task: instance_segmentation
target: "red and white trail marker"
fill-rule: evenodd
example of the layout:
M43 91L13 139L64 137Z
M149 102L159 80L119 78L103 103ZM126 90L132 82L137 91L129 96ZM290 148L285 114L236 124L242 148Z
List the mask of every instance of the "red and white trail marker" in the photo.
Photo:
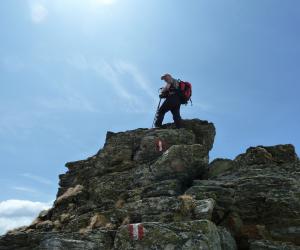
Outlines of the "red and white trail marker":
M141 240L143 238L144 234L144 228L142 224L141 223L137 223L135 224L130 224L128 225L130 237L133 240Z
M163 140L159 139L157 139L155 143L156 149L157 151L161 152L166 150L166 144Z
M160 139L158 142L158 150L161 152L163 149L162 141Z

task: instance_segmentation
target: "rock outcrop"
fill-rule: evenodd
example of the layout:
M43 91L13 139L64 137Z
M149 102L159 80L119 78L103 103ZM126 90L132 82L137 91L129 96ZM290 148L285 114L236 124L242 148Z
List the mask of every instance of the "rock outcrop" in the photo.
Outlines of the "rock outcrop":
M249 148L245 153L238 156L233 160L225 159L216 159L210 165L208 175L206 180L195 180L192 186L185 193L199 199L210 198L215 200L217 204L213 211L213 220L217 225L221 225L229 229L236 239L240 249L275 249L300 249L294 245L300 245L300 184L299 180L300 176L300 163L298 158L292 145L279 145L270 147L257 146ZM287 243L287 245L276 242L275 241Z
M271 147L261 146L249 149L234 160L218 159L209 164L209 152L212 148L215 135L215 129L212 123L195 119L183 121L183 129L174 129L173 125L168 124L161 129L139 129L118 133L108 132L104 146L96 155L85 160L67 163L68 172L61 175L56 199L52 208L41 213L31 225L13 230L0 238L0 250L15 249L207 249L213 250L258 249L298 249L300 244L300 186L299 182L300 168L299 160L292 145L282 145Z

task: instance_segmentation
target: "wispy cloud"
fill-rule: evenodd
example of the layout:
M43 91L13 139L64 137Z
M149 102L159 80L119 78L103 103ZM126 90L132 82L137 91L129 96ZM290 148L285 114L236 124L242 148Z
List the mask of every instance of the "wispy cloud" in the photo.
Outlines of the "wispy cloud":
M66 59L66 63L70 66L82 71L88 71L92 74L96 74L100 78L105 80L105 84L102 79L101 82L106 85L104 90L116 95L116 99L109 101L119 108L122 108L123 111L135 113L146 113L152 110L153 103L156 101L156 97L154 93L152 85L143 72L133 63L122 60L113 61L113 62L103 60L97 61L87 59L84 55L81 54L75 55Z
M91 113L97 112L97 110L91 102L82 95L73 91L69 91L71 92L66 92L63 96L51 97L46 97L38 98L36 99L37 103L43 107L50 110L62 112L68 111L83 112L93 112Z
M120 61L116 63L116 68L121 72L125 72L132 76L132 77L134 80L144 92L145 93L151 98L156 98L156 97L153 92L153 88L152 90L151 85L149 82L137 67L137 66L131 63L123 61Z
M48 11L46 7L40 2L34 1L30 1L30 10L31 18L34 23L40 23L46 20L46 19L48 15Z
M112 91L121 99L115 100L114 99L116 107L121 107L123 111L130 113L147 113L151 110L151 106L154 101L154 97L151 92L152 92L149 83L143 75L133 64L124 62L111 63L107 62L97 63L90 66L98 75L106 80L108 85L110 84L112 87ZM129 78L124 77L124 73L128 74Z
M122 84L119 76L117 71L114 66L106 62L104 62L100 64L92 65L92 68L102 77L109 81L112 85L118 96L124 98L128 100L135 100L136 98L136 96L135 96L126 89L124 84Z
M24 173L20 175L22 176L35 181L42 184L48 185L52 185L55 184L51 181L43 177L28 173Z
M32 188L21 186L14 186L10 188L12 188L12 189L23 192L35 194L39 193L38 191Z
M47 203L39 202L35 202L27 200L15 200L11 199L13 200L8 200L0 202L0 235L3 234L8 230L21 226L27 225L31 223L37 216L40 211L50 208L52 205L52 201Z
M22 108L8 111L3 108L2 120L0 118L0 135L5 135L9 134L24 138L30 137L35 128L45 120L49 121L50 114L61 114L67 112L111 113L117 109L119 112L144 114L153 112L153 108L156 104L154 89L146 74L132 62L124 60L108 61L87 57L83 54L78 53L59 60L51 57L47 58L52 62L69 65L72 73L76 70L85 71L81 73L90 77L96 77L96 80L92 82L82 82L77 81L71 82L63 76L64 78L58 81L52 83L48 83L52 90L50 95L46 92L34 97L30 101L31 108L30 112ZM17 57L4 60L2 66L13 68L14 62L17 62L13 70L20 70L24 65L21 59ZM48 129L48 124L44 122L43 127ZM92 93L91 89L95 89L95 94ZM37 65L30 67L31 70ZM53 129L50 125L49 129Z

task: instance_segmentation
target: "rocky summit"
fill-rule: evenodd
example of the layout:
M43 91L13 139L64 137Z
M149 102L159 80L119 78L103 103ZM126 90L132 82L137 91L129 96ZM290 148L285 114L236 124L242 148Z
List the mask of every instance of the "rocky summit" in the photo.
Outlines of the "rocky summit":
M71 249L159 249L170 250L174 249L231 250L239 249L262 250L287 250L300 249L300 162L292 145L260 146L252 147L234 159L216 159L209 163L209 152L213 147L215 128L211 122L195 120L183 120L183 129L175 129L171 123L159 129L139 129L118 133L108 132L104 146L97 154L85 160L67 163L68 172L59 176L59 187L55 201L49 210L41 212L31 225L15 229L0 237L0 250L17 249L25 250L30 249L56 250Z

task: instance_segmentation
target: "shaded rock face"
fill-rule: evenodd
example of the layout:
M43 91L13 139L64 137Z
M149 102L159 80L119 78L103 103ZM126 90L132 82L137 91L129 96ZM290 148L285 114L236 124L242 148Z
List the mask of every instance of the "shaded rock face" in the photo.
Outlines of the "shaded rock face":
M222 159L215 160L211 163L207 176L208 180L195 180L192 187L186 191L186 194L196 197L196 199L211 198L216 200L216 206L213 212L213 221L218 225L224 226L230 230L237 240L240 249L284 249L299 249L294 245L300 245L300 184L299 180L300 176L300 163L292 145L278 145L271 147L265 147L261 146L249 148L245 153L238 156L234 160ZM269 243L273 241L280 241L285 243ZM257 241L250 244L251 240L257 240ZM282 248L286 244L286 248Z
M0 238L0 250L15 249L164 249L200 249L219 250L252 249L298 249L300 234L299 213L300 209L299 160L292 145L281 145L270 147L261 146L249 148L245 153L238 156L233 160L225 159L217 159L209 164L209 152L212 148L215 135L215 129L212 123L195 119L183 121L183 129L174 129L174 124L167 124L161 129L139 129L118 133L108 132L104 146L96 155L85 160L67 163L68 172L59 176L59 187L56 199L51 209L42 212L31 225L11 231Z

